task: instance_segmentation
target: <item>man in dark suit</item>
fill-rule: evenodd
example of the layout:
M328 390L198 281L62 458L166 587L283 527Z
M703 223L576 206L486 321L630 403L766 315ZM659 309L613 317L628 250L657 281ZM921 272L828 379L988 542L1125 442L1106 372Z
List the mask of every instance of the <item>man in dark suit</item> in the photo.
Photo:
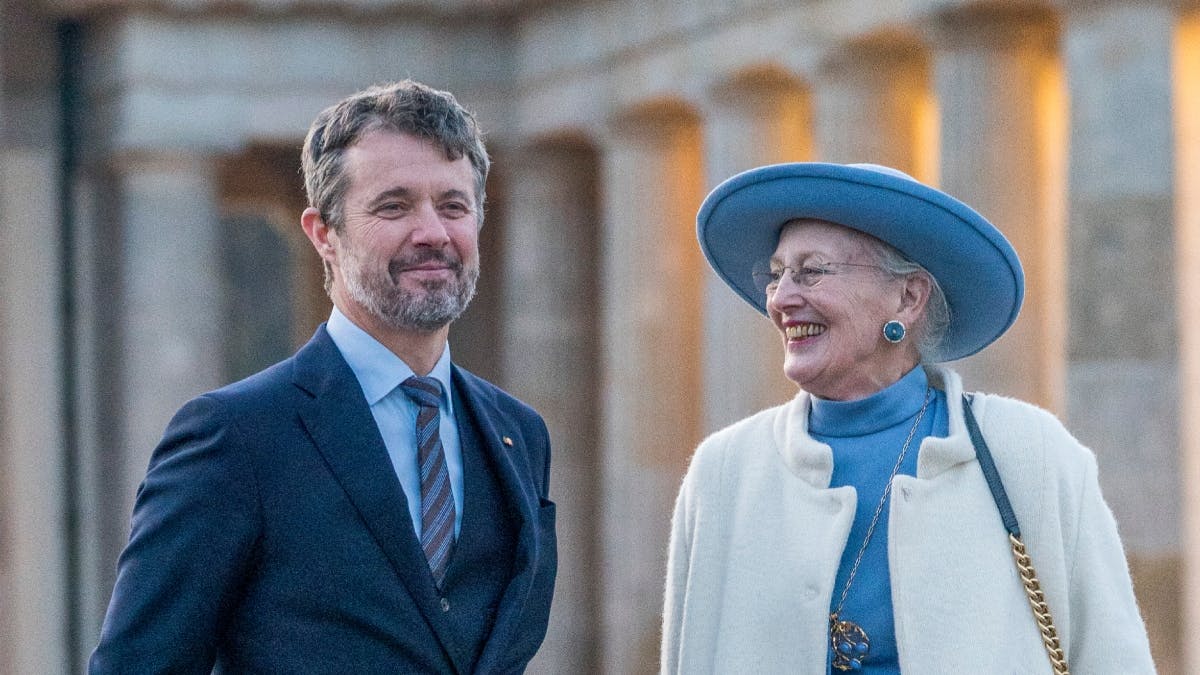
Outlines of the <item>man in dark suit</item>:
M247 379L191 401L173 418L153 455L134 507L131 538L120 560L116 585L90 669L94 673L322 672L521 673L545 637L556 566L554 506L548 499L549 441L545 424L532 409L450 362L447 328L472 299L478 274L478 237L489 161L474 119L449 94L409 81L359 92L318 115L305 142L303 162L309 204L301 225L325 264L326 288L335 304L330 319L295 356Z

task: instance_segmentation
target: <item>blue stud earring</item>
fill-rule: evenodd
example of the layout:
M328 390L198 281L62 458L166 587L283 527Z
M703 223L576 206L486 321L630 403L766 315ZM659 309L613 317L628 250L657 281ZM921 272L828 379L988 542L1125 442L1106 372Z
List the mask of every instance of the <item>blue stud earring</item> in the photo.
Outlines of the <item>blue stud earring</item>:
M895 344L899 343L906 337L906 328L904 324L897 320L891 320L883 325L883 335L888 342Z

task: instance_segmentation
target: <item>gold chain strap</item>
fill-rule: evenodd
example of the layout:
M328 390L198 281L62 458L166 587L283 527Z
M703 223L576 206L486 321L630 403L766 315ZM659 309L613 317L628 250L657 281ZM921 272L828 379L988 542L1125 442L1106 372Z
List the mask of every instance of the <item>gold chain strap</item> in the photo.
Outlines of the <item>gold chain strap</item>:
M1048 605L1045 600L1035 569L1022 541L1019 536L1010 533L1009 537L1016 565L1041 633L1042 639L1054 671L1055 675L1069 675L1068 667Z

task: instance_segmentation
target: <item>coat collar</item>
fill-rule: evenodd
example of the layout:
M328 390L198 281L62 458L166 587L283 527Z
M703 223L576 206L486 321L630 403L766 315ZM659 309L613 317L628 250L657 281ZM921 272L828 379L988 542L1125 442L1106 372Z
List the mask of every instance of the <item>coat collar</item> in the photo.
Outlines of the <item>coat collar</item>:
M809 393L801 392L783 407L775 420L773 432L778 450L784 463L793 474L818 488L828 488L832 477L833 465L832 452L828 445L815 440L807 433L811 399ZM958 464L974 459L975 453L966 429L962 407L962 380L954 371L938 366L925 366L930 385L945 390L949 412L949 435L944 438L927 438L921 442L917 471L918 479L930 479Z

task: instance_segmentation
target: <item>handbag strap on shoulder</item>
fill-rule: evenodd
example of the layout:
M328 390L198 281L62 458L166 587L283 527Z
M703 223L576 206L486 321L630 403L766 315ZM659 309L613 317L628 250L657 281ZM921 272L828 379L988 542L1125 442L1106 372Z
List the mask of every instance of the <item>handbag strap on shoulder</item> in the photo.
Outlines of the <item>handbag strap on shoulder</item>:
M970 398L964 394L963 399L963 408L967 429L975 449L978 460L998 509L1005 528L1010 535L1020 537L1019 525L989 449L984 439L972 410Z

